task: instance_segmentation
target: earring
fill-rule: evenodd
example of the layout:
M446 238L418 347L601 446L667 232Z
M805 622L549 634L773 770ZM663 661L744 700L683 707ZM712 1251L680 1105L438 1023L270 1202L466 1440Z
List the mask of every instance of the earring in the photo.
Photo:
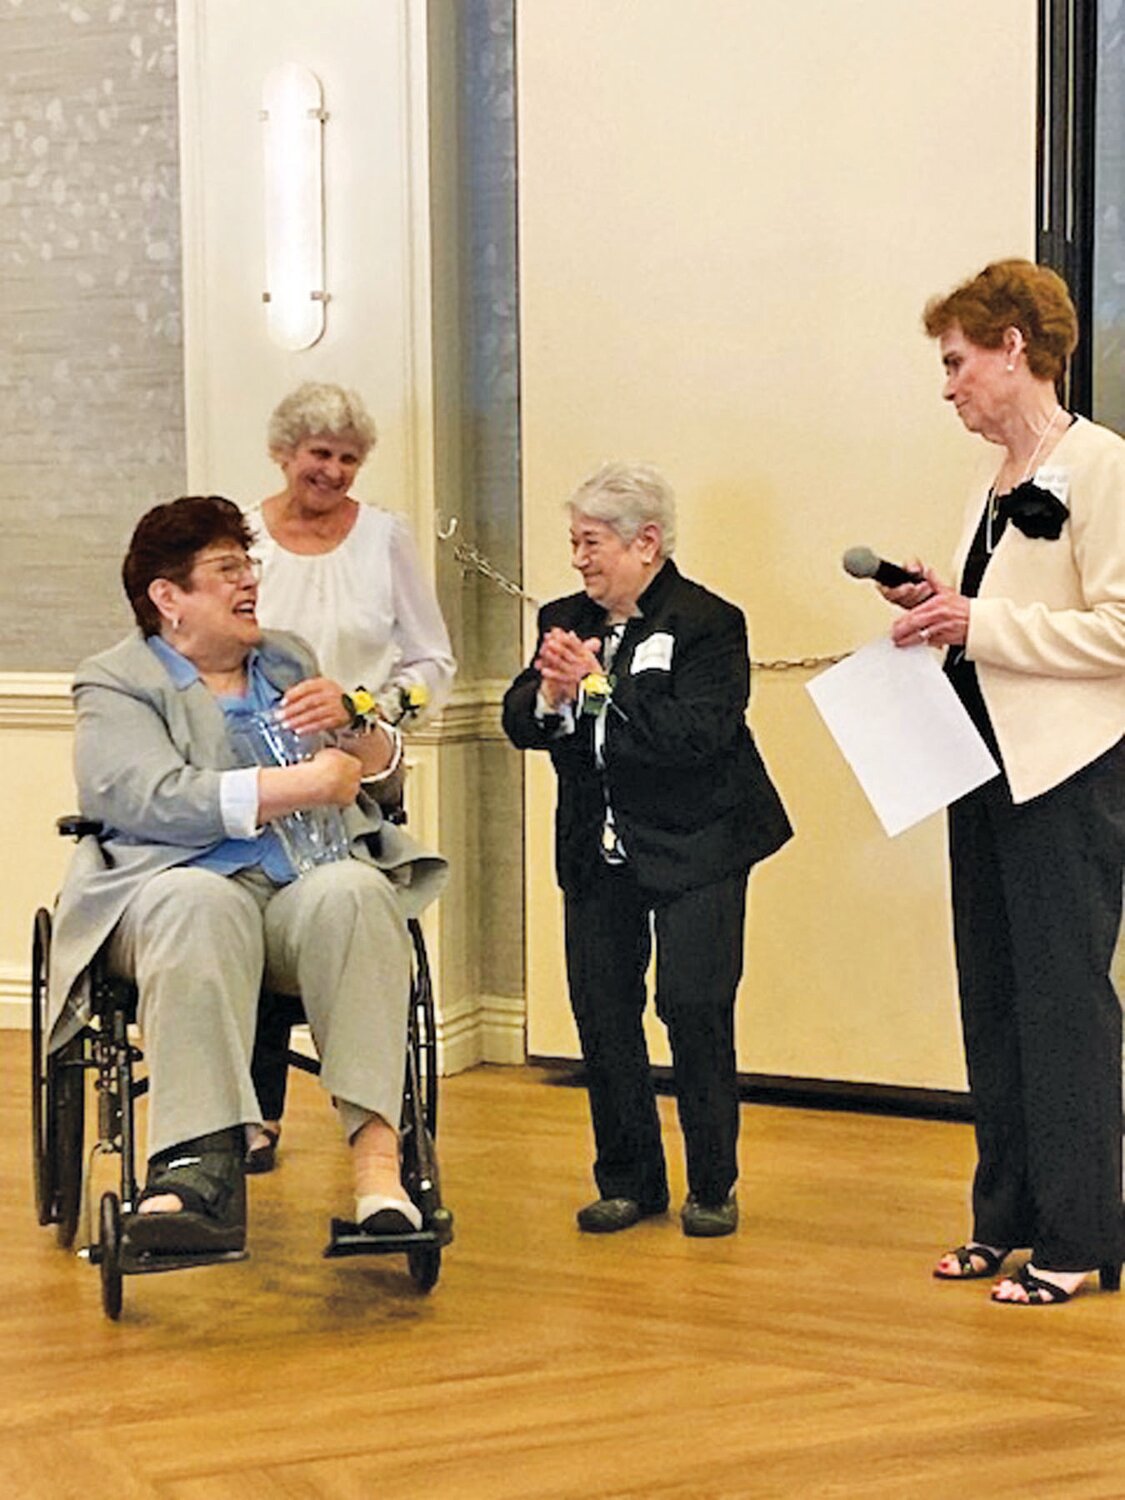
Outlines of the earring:
M182 617L176 616L171 618L171 627L174 633L180 631L182 624Z
M1009 361L1006 366L1006 370L1010 373L1014 372L1015 367L1013 362Z

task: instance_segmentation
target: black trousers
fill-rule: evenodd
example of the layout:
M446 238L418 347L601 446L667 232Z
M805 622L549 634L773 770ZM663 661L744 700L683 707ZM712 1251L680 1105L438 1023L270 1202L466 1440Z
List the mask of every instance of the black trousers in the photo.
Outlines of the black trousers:
M642 1023L653 934L656 942L656 1010L668 1029L680 1123L684 1136L689 1190L705 1205L723 1203L737 1177L739 1106L734 1038L734 1001L743 966L743 935L748 871L673 897L642 889L629 866L602 866L589 891L565 899L566 954L570 995L585 1060L596 1149L595 1178L601 1196L633 1198L654 1211L668 1204L668 1185L652 1078Z
M966 1056L975 1111L978 1160L973 1189L974 1238L994 1246L1031 1247L1038 1267L1078 1271L1118 1261L1122 1254L1122 1015L1109 972L1121 918L1125 839L1125 745L1124 741L1067 781L1029 803L1013 804L1005 777L997 778L952 806L949 818L955 936Z

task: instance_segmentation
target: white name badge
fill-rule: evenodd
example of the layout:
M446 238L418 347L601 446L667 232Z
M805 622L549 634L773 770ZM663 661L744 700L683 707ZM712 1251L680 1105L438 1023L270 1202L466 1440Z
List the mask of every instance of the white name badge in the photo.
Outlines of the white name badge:
M674 637L668 632L656 632L638 645L632 657L630 671L634 675L647 670L670 671L674 645Z
M1042 489L1052 494L1063 504L1068 506L1070 477L1068 468L1055 465L1043 465L1038 468L1033 477L1033 483Z

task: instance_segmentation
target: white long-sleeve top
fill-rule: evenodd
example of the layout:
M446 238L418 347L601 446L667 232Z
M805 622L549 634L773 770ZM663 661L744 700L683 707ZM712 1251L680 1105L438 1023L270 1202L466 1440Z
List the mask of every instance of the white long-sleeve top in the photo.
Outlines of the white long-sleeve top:
M423 573L405 518L373 506L361 504L353 528L340 544L327 553L297 554L277 544L267 528L259 505L246 516L255 535L254 549L264 565L256 612L263 627L291 630L312 645L323 672L349 691L361 685L376 694L389 683L424 684L429 697L423 718L435 714L449 696L456 667L447 630L432 588Z

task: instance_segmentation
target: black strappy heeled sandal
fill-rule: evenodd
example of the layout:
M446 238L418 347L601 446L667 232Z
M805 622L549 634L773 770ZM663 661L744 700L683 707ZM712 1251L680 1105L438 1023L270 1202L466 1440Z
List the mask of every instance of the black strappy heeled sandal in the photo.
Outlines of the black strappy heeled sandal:
M999 1273L1005 1260L1012 1253L1010 1248L997 1251L986 1245L970 1242L945 1252L947 1256L955 1256L959 1269L956 1273L935 1268L932 1274L935 1279L954 1281L967 1281L991 1278ZM974 1258L985 1263L982 1268L977 1268L973 1263Z
M1007 1279L1023 1287L1027 1294L1027 1301L998 1297L994 1288L990 1300L1002 1305L1019 1306L1044 1306L1062 1304L1069 1301L1074 1294L1034 1273L1030 1267L1030 1263L1026 1263L1012 1276ZM1114 1292L1119 1291L1121 1276L1121 1262L1097 1268L1101 1291Z

